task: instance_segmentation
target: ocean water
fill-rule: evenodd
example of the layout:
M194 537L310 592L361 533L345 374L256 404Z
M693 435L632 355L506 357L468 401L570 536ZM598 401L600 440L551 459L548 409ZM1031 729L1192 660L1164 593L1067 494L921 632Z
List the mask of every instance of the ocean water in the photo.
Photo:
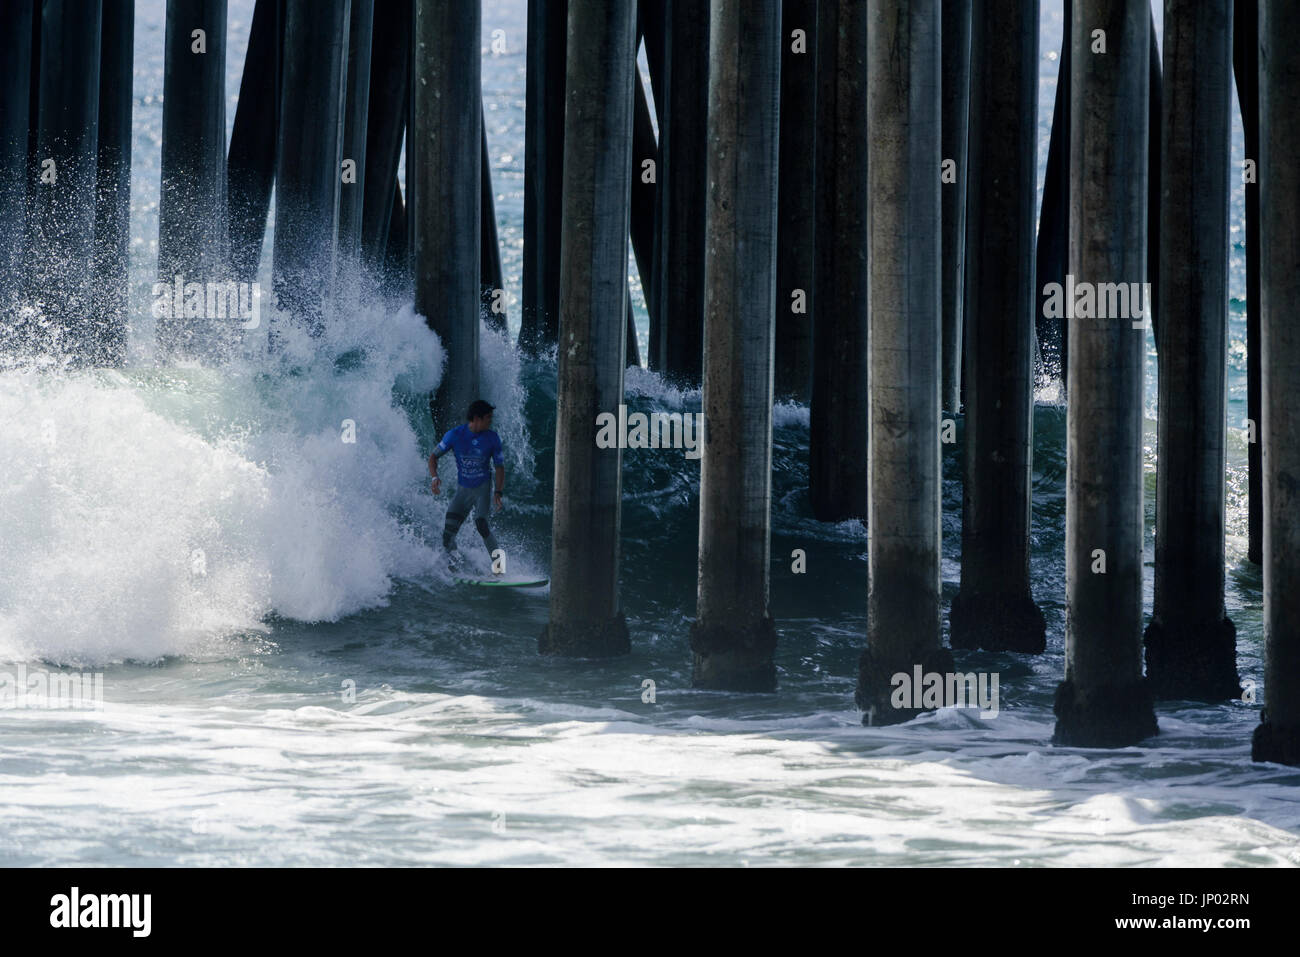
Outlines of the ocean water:
M368 307L331 318L319 340L289 334L276 352L252 335L229 363L164 366L155 361L148 305L156 255L164 2L141 0L137 14L131 262L133 285L131 360L124 370L56 374L8 361L0 380L0 670L102 672L102 710L0 709L0 865L613 864L1300 865L1300 770L1249 761L1260 703L1159 704L1160 735L1139 747L1102 751L1052 747L1052 694L1063 672L1065 410L1052 383L1042 385L1035 414L1033 588L1048 620L1048 652L1038 657L958 651L960 669L1000 673L999 714L947 708L893 728L863 728L853 702L857 657L866 640L867 536L859 523L816 523L806 504L808 408L782 403L775 413L772 606L779 633L777 695L735 695L691 690L688 627L694 612L699 464L674 451L625 452L621 592L634 648L627 658L593 662L539 658L535 642L547 616L547 592L478 592L453 586L437 560L445 501L430 496L424 461L434 440L422 396L437 383L442 350L410 307ZM522 362L506 339L484 330L482 379L507 450L509 505L493 523L519 574L548 572L555 361ZM484 7L484 93L512 333L518 325L522 227L524 0L488 0ZM1241 677L1262 682L1261 574L1245 560L1245 373L1241 186L1232 197L1228 608L1238 627ZM960 580L960 445L944 452L944 601ZM675 390L645 370L631 370L626 383L632 409L698 411L700 392ZM1060 4L1044 3L1039 164L1045 162L1060 33ZM232 0L228 69L232 120L252 0ZM1153 350L1147 380L1147 517L1154 524L1156 389ZM793 575L788 555L804 548L810 573ZM509 52L493 56L488 43L500 28ZM643 347L647 323L634 280Z

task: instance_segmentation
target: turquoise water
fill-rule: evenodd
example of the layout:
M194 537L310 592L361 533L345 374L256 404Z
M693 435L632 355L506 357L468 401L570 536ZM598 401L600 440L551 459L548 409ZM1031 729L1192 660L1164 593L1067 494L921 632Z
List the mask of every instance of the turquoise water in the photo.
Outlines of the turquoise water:
M676 452L625 452L622 589L633 654L602 663L544 659L535 653L548 595L456 588L436 561L445 503L429 496L424 460L432 441L421 396L437 382L440 350L418 315L374 307L332 319L320 340L290 335L275 354L254 338L225 366L159 367L153 360L149 291L156 254L163 5L138 3L132 245L132 359L125 371L53 375L15 368L0 374L0 670L64 667L104 673L104 707L98 711L0 710L0 864L816 863L885 864L1300 864L1300 771L1249 762L1249 742L1260 704L1160 705L1160 735L1142 747L1102 752L1050 747L1052 695L1063 670L1065 412L1050 382L1040 390L1036 412L1032 579L1050 628L1044 656L957 652L959 668L1001 673L999 715L947 708L899 727L863 728L852 701L857 657L865 641L867 537L858 523L818 524L806 505L808 409L782 404L775 414L772 610L777 620L779 693L766 697L692 691L687 631L694 612L698 465ZM507 449L509 506L494 523L518 574L548 572L555 363L521 361L506 341L485 332L482 377ZM517 330L522 228L524 2L489 0L484 7L484 90L512 330ZM1261 682L1260 576L1245 555L1245 382L1241 186L1233 192L1228 606L1238 628L1241 676ZM960 446L945 450L943 595L949 601L960 579ZM669 388L648 371L629 372L628 401L634 410L698 411L700 393ZM1044 4L1040 160L1044 163L1060 33L1059 4ZM231 0L230 122L252 4ZM1147 376L1147 517L1154 524L1155 353ZM487 48L493 30L504 29L508 54L494 57ZM804 548L810 573L793 575L787 555ZM354 423L356 442L342 442L344 419Z

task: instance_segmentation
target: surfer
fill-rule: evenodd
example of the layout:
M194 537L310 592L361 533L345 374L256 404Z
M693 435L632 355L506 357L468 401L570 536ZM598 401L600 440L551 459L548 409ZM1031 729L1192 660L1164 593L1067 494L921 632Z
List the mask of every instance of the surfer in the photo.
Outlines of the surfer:
M475 513L475 526L484 541L490 556L494 558L499 546L489 527L489 492L493 489L489 479L489 458L495 467L495 506L501 509L505 475L502 443L498 434L491 429L494 406L479 398L471 403L467 411L467 422L447 432L429 458L428 467L433 478L432 490L435 495L440 494L441 485L437 470L438 458L449 451L454 452L458 473L458 489L447 510L442 542L453 568L460 562L455 540L461 526L472 508Z

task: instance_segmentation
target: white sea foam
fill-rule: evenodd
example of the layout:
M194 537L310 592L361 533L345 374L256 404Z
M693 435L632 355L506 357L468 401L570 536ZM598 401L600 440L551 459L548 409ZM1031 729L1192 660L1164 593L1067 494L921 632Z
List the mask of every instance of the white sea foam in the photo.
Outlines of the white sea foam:
M88 767L113 764L110 775L0 772L0 791L9 794L0 863L54 865L77 859L93 863L262 864L726 864L1171 865L1300 864L1300 840L1295 834L1294 773L1249 763L1246 745L1187 750L1195 742L1172 722L1170 739L1159 746L1094 752L1048 747L1049 723L1003 713L996 721L957 724L941 712L898 727L863 729L852 711L807 718L686 718L537 700L363 690L355 707L281 706L279 697L235 703L111 705L93 718L101 732L81 756ZM87 720L77 715L14 714L7 745L15 761L44 763L50 734L73 735ZM171 773L159 776L158 765L178 756Z
M431 567L432 554L400 516L433 511L425 482L425 456L405 410L393 400L395 384L416 394L435 387L443 350L422 319L407 309L391 316L375 309L335 320L318 339L287 329L279 352L254 344L243 357L221 367L190 366L164 371L97 372L58 377L15 372L0 374L0 457L6 462L0 504L0 657L91 663L180 654L200 638L257 629L268 614L308 621L329 621L384 602L394 578L417 575ZM514 402L512 386L505 383L503 404Z

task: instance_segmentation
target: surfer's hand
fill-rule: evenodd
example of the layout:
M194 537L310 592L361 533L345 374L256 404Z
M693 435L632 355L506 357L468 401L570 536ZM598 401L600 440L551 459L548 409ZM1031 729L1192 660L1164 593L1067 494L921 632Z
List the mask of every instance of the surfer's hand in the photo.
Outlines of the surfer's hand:
M440 477L435 476L431 484L433 494L440 494Z
M498 510L503 507L502 493L497 490L494 494L495 505Z

